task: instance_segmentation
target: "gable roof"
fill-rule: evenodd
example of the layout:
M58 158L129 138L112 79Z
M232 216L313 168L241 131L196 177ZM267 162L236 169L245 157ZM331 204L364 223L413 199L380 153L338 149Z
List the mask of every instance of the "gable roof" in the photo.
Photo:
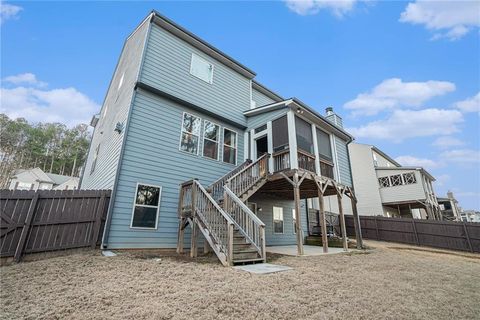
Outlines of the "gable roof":
M31 174L35 180L41 182L54 183L52 179L45 174L43 170L37 167L36 168L28 169L19 169L15 171L14 178L16 178L21 174L28 173L26 174Z
M55 185L59 185L64 183L72 178L73 177L62 175L50 173L46 173L47 176L52 180Z

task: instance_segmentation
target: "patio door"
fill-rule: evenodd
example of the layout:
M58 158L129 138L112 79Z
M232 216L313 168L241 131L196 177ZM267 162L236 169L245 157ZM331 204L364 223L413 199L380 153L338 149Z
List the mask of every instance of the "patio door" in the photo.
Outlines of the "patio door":
M258 158L267 153L268 153L268 136L266 135L255 139L254 141L255 145L254 154L254 160L258 159Z

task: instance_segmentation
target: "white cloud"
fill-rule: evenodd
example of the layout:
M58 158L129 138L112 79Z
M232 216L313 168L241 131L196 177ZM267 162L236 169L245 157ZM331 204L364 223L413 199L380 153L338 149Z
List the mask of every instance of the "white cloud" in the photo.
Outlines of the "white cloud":
M401 14L400 19L401 22L424 25L429 30L436 32L433 36L432 40L443 38L447 38L451 40L456 40L462 37L471 30L480 26L480 20L479 16L480 8L480 1L442 1L418 0L413 3L409 3L405 9Z
M480 150L466 149L454 149L456 150L452 150L446 151L440 154L440 158L447 162L450 162L460 164L473 164L480 163Z
M5 3L4 2L0 2L0 23L2 23L9 19L14 19L18 17L18 15L23 9L22 7Z
M461 146L465 144L466 143L456 138L448 136L444 136L437 138L432 144L432 145L441 149L447 149L451 147L456 147Z
M467 113L470 112L479 112L480 114L480 92L473 97L468 98L462 101L457 102L453 105L457 108L463 112Z
M435 175L435 182L434 182L436 186L445 186L448 181L450 181L451 178L450 175L446 174L441 174L439 175Z
M0 88L1 112L6 114L11 118L24 118L31 122L60 122L65 124L70 127L82 123L89 123L91 116L99 111L100 106L84 94L72 87L47 90L34 87L19 86L12 88Z
M440 166L441 165L433 160L424 158L418 158L413 156L407 155L403 156L400 156L394 159L403 166L424 167L422 168L430 169L435 168Z
M3 80L5 82L17 85L24 84L33 85L41 87L43 87L47 86L47 83L38 80L34 74L30 73L22 73L24 74L20 74L12 76L5 77Z
M363 126L359 127L347 128L346 130L351 133L357 138L368 138L381 139L398 142L411 138L441 135L448 135L459 131L458 126L463 120L462 114L457 110L448 110L431 108L422 110L395 110L388 118L371 122ZM443 124L440 127L439 123Z
M318 13L321 9L330 10L336 17L343 17L345 14L353 9L357 0L285 0L287 7L292 11L300 15L313 15Z
M354 115L374 115L382 111L402 107L419 107L426 101L436 96L439 96L455 90L455 84L447 81L436 81L432 80L424 82L404 82L398 78L393 78L382 81L369 92L359 94L355 99L344 104L344 108L352 110Z

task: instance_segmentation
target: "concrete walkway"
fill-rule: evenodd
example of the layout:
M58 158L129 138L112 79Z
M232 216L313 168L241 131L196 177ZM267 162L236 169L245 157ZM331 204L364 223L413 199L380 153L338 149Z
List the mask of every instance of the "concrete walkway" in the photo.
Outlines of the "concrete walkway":
M272 253L293 256L297 256L297 245L289 245L287 246L267 246L266 249L267 253ZM304 256L309 256L324 255L323 249L324 248L320 246L304 245ZM333 254L344 253L343 248L329 247L327 254Z

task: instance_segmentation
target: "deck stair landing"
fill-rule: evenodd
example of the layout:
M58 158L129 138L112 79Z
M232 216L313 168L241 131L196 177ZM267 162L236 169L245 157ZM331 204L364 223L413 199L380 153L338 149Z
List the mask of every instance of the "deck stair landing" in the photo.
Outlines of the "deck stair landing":
M189 223L192 227L191 255L196 256L197 247L196 240L199 229L223 265L241 264L259 262L265 262L266 258L265 239L265 224L246 206L245 201L267 182L268 168L268 153L253 162L247 161L238 167L219 179L206 189L196 180L187 181L181 185L179 201L179 234L177 251L182 253L185 226Z

